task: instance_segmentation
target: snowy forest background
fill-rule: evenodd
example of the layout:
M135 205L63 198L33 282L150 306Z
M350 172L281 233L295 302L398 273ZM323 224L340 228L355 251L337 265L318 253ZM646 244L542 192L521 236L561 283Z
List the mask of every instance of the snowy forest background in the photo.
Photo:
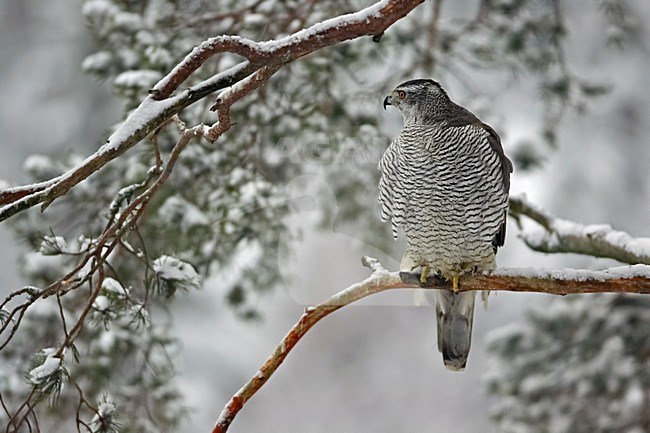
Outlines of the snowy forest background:
M160 394L151 403L166 414L142 428L156 432L178 417L180 431L208 431L227 399L254 373L304 308L367 276L358 260L363 254L379 257L390 270L399 267L399 246L392 245L388 228L379 224L374 167L382 149L402 126L398 114L381 110L382 97L403 79L429 75L441 81L453 99L474 111L501 134L506 152L517 162L511 188L556 216L587 224L608 223L635 236L649 236L650 196L650 85L650 48L644 23L650 21L650 5L642 1L562 2L564 70L556 62L542 74L543 38L528 40L525 28L557 2L501 1L490 2L507 33L478 32L454 48L454 53L473 53L477 58L454 58L438 48L433 59L426 59L427 26L438 2L427 2L387 31L379 46L364 38L298 61L233 114L238 125L211 148L193 144L160 208L160 220L144 233L152 238L152 260L163 254L180 255L207 276L200 290L191 290L152 308L151 319L159 334L148 339L162 338L174 364L161 362L161 384L145 384ZM312 330L266 387L251 400L232 428L236 431L278 430L307 432L436 431L527 432L645 432L650 427L650 303L644 297L580 296L557 299L542 295L501 293L491 297L488 310L476 309L472 354L466 371L460 375L445 371L436 349L433 308L413 306L410 296L383 294L334 314ZM229 18L222 29L189 22L208 6L201 1L183 2L181 19L170 24L171 2L86 1L82 12L77 1L59 0L55 6L29 0L0 1L0 179L18 185L58 171L96 150L153 83L201 40L230 29L256 39L276 37L280 22L267 23L277 10L292 10L293 2L247 2L261 9ZM106 178L80 186L69 202L76 213L72 222L60 203L43 221L37 212L15 217L11 232L0 224L0 295L51 277L59 257L37 255L36 226L41 234L76 235L91 219L92 210L108 204L123 183L134 181L146 171L147 150L143 145L109 167ZM265 232L241 235L264 238L255 248L220 245L194 252L184 241L234 233L227 220L217 232L201 230L202 219L215 217L204 198L224 179L200 176L202 185L192 185L200 161L231 174L224 180L236 194L219 198L229 210L252 194L269 194L263 213L243 213L232 220ZM498 265L603 269L618 262L577 255L545 255L530 251L518 237L519 229L512 222ZM57 336L41 335L43 342L29 340L0 363L0 392L20 394L31 355L56 341ZM480 9L477 1L443 2L439 20L449 38ZM129 381L138 375L127 366L115 381L122 389L97 387L96 402L108 391L117 403L117 417L128 427ZM370 3L334 1L315 9L306 25ZM533 45L523 50L529 57L501 50L517 30ZM249 142L251 154L267 161L291 160L287 166L266 166L254 158L240 159L237 148ZM187 109L191 118L210 118L206 103ZM133 10L121 22L108 18L111 7ZM139 25L159 25L134 43ZM567 70L576 87L564 88L561 75ZM240 2L222 2L223 10L241 10ZM107 344L100 317L95 338ZM176 234L168 229L175 226L201 229ZM44 307L38 313L45 324L50 311ZM147 70L137 74L121 74L128 69ZM277 195L290 199L281 203L272 199ZM276 107L283 117L268 115ZM261 135L272 145L259 145ZM120 270L131 271L127 259ZM136 43L132 53L123 48Z

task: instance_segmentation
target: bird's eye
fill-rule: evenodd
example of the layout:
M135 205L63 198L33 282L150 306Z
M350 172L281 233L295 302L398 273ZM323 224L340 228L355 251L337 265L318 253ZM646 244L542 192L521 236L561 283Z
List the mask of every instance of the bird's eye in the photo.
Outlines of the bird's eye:
M404 99L406 95L406 92L401 90L397 92L397 94L400 99Z

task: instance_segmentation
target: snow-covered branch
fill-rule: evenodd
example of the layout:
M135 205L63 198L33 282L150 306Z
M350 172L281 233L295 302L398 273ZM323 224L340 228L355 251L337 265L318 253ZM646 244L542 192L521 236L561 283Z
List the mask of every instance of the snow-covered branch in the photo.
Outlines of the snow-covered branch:
M593 225L585 225L557 218L530 203L524 197L510 197L510 213L518 222L521 227L521 217L526 216L541 226L536 230L523 230L520 236L530 248L536 251L548 253L574 253L590 255L596 257L610 258L625 263L650 265L650 238L635 238L624 232L613 229L610 225L603 224Z
M156 175L151 185L135 198L115 217L111 219L100 236L93 244L81 257L77 265L60 278L42 289L19 290L12 293L0 304L0 310L4 309L13 299L23 295L27 297L24 301L6 313L6 318L0 322L0 335L9 330L4 340L0 340L0 350L7 346L14 336L27 310L37 301L53 296L59 298L93 280L96 274L100 274L100 281L103 280L103 269L109 256L120 244L122 237L136 226L146 207L150 201L170 176L181 153L193 138L200 137L205 127L201 125L192 128L188 128L175 116L182 135L172 150L166 163L152 172ZM93 302L92 296L88 301L84 315L92 306ZM76 336L77 332L72 332L72 337ZM79 326L83 326L82 320ZM72 344L72 341L66 343Z
M0 351L6 347L16 334L27 311L37 302L55 295L61 314L65 336L64 340L56 350L54 358L46 366L48 370L32 370L31 376L45 377L48 371L48 381L55 380L56 388L49 386L44 387L31 379L34 391L27 396L23 402L10 416L11 431L20 431L24 424L29 424L28 417L44 395L51 395L52 390L61 389L62 383L58 378L59 370L51 368L56 360L61 364L66 349L74 346L75 341L85 326L90 313L98 310L97 300L104 287L103 283L105 279L104 270L111 267L107 259L121 244L124 235L135 228L150 200L168 179L181 153L192 140L202 135L204 126L200 125L188 129L176 115L175 119L181 133L180 138L172 150L167 161L151 172L154 176L153 182L118 213L119 206L115 210L116 214L112 216L101 235L82 255L76 266L66 274L43 289L27 288L13 292L0 303L0 310L3 314L0 318ZM68 292L76 290L86 284L90 286L91 292L73 326L68 332L65 322L61 300ZM26 298L11 309L5 310L11 301L20 298ZM82 389L77 386L80 393L80 399L84 400ZM236 96L229 100L229 104L236 100ZM179 280L175 274L172 279ZM217 126L216 133L221 133Z
M320 49L363 36L372 36L377 41L385 30L420 4L424 0L383 0L363 10L327 20L277 40L257 42L236 36L220 36L209 39L199 45L165 77L156 84L149 95L111 136L106 144L79 165L55 179L37 184L15 188L10 191L0 192L0 222L39 203L45 208L59 197L66 194L69 190L138 143L183 109L210 94L236 84L252 74L270 71ZM172 95L184 81L210 58L220 53L232 53L244 56L245 60L201 83ZM223 122L222 118L220 124L224 133L230 126L230 122ZM217 137L213 134L205 137L213 142ZM259 86L248 86L247 93Z
M478 290L499 291L534 292L561 295L580 293L619 292L650 294L650 266L642 265L636 265L609 269L604 271L535 269L531 268L502 268L490 274L469 276L461 278L460 291ZM303 314L276 347L273 353L258 371L230 400L220 414L212 433L225 433L236 416L250 398L263 386L282 363L301 338L320 320L337 310L369 295L392 289L409 289L422 288L419 281L419 275L405 272L388 272L375 258L363 257L362 263L373 271L370 277L345 289L320 304L306 308ZM451 282L434 276L428 278L425 288L436 289L451 289Z
M377 40L389 26L406 15L424 0L397 1L393 0L383 0L358 12L343 15L324 21L280 39L261 42L257 42L237 36L225 35L215 37L207 40L194 49L179 65L156 85L152 92L158 100L169 97L173 91L209 58L220 53L229 52L245 57L248 61L241 64L245 69L257 69L257 65L270 65L285 64L319 49L362 36L372 36Z

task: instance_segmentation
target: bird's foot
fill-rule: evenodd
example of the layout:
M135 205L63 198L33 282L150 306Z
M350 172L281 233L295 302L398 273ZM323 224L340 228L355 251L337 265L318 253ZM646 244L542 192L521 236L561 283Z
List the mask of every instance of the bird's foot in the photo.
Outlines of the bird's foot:
M459 278L460 274L458 272L454 272L452 276L452 288L454 293L458 293L459 289Z
M421 286L425 286L427 281L428 276L430 271L430 268L426 266L422 266L421 271L420 278L420 282Z

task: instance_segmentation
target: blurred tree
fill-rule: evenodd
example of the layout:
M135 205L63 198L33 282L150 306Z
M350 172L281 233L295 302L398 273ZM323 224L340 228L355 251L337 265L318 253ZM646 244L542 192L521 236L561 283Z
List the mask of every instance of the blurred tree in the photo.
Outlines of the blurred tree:
M577 296L554 301L550 307L530 312L524 324L515 324L493 331L487 344L491 357L491 367L485 378L487 390L495 399L490 413L503 433L547 432L560 433L642 433L650 430L650 304L646 297L610 295L596 295L588 297Z
M446 15L442 0L433 0L390 28L378 44L363 40L335 44L283 65L267 83L231 107L229 114L237 124L214 145L203 142L189 145L188 126L215 121L208 109L214 101L187 91L188 102L174 123L170 114L139 146L69 190L62 201L43 214L27 211L9 221L17 236L28 240L33 248L22 257L23 271L34 285L13 293L2 305L0 355L4 367L0 374L0 397L13 427L26 429L44 415L52 424L66 427L76 412L76 425L89 431L153 431L177 429L185 411L174 381L174 366L169 357L177 343L164 312L176 292L199 288L201 276L216 275L224 280L223 301L244 319L259 318L253 298L278 284L277 255L286 250L294 233L284 224L293 207L283 187L297 176L308 173L326 177L338 200L338 216L322 208L322 223L352 224L364 240L385 250L392 248L388 228L380 224L376 205L377 159L389 141L375 113L384 91L407 77L433 76L442 81L457 81L471 97L483 93L467 76L476 71L488 71L506 77L522 77L534 83L544 104L537 140L511 144L508 150L520 171L542 166L545 155L558 144L556 129L566 108L582 110L591 99L607 91L607 86L586 80L573 73L563 49L566 30L560 0L507 0L474 2L457 16ZM239 0L213 1L131 0L86 0L82 9L99 48L82 63L85 71L112 82L127 116L136 112L153 87L208 36L231 34L254 40L280 39L328 18L359 9L370 2L343 0L313 1ZM607 40L622 45L638 37L631 8L623 1L608 0L601 9L609 21ZM34 182L46 182L85 163L81 155L54 157L35 155L25 165ZM223 53L187 77L187 89L201 89L207 80L242 64L239 55ZM48 397L56 410L34 409L36 403ZM4 211L12 206L13 191L7 190ZM491 107L467 104L487 116ZM24 344L12 344L16 334ZM26 371L27 385L18 378ZM55 287L50 292L36 287Z
M488 393L494 398L491 415L503 433L549 432L558 433L640 433L650 430L650 332L650 302L647 297L623 295L595 295L587 297L574 296L554 301L549 307L529 312L525 323L513 323L491 332L488 337L489 367L484 379ZM540 225L540 231L523 233L522 239L533 250L550 253L574 252L596 257L607 257L626 263L650 263L650 238L636 241L606 225L586 226L558 219L513 197L510 208L512 216L518 220L523 214Z

